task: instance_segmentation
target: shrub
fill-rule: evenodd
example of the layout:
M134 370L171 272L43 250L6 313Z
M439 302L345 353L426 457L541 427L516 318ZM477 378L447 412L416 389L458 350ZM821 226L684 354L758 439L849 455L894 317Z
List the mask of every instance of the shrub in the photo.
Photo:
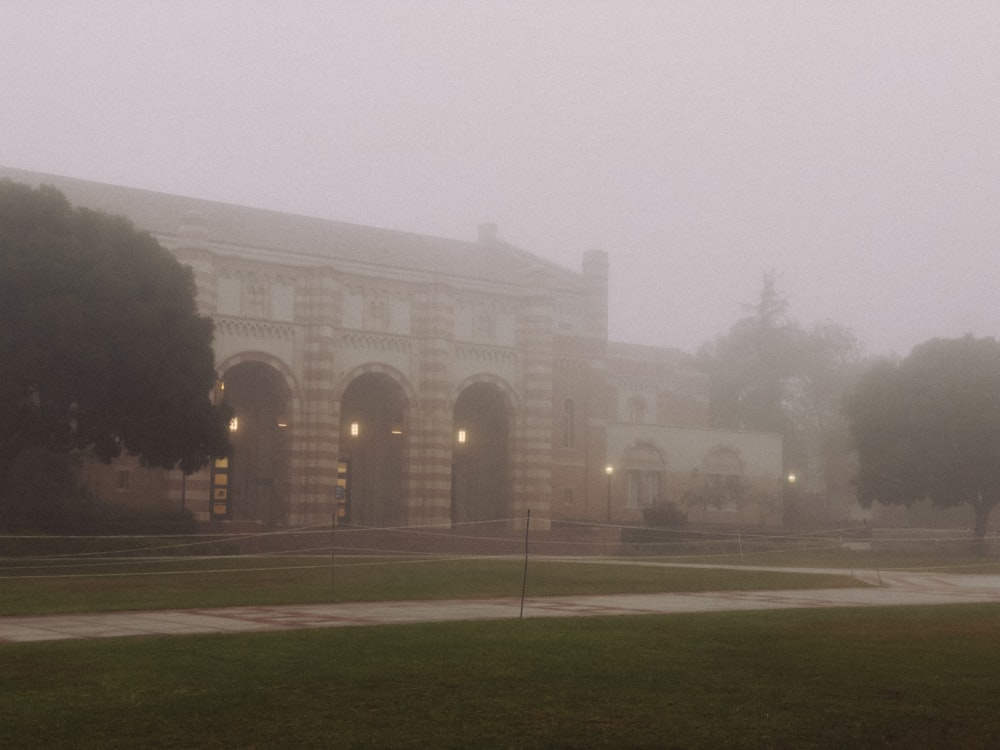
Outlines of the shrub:
M657 527L676 528L685 526L687 522L687 514L678 507L676 503L667 501L657 501L652 505L643 509L643 518L645 526Z

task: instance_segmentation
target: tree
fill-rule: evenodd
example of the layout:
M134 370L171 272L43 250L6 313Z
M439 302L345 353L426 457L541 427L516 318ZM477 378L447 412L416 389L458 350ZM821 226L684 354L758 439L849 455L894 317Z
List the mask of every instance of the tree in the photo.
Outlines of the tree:
M782 433L786 426L782 406L785 382L794 373L795 349L799 335L798 327L786 317L787 300L777 292L775 274L766 272L757 305L745 305L751 314L735 323L728 333L703 346L699 354L702 365L709 372L711 393L710 407L712 426Z
M857 380L864 350L850 330L831 322L822 322L806 330L787 315L788 300L778 292L775 274L766 272L757 303L745 306L751 314L737 321L729 331L701 348L699 359L710 378L711 426L732 429L744 429L782 434L784 445L785 469L805 478L811 503L802 502L803 491L795 493L797 507L789 507L786 520L815 520L815 516L843 512L830 502L848 496L846 485L851 472L849 457L851 452L842 407L843 398Z
M196 312L194 276L148 234L136 230L126 219L72 207L63 195L51 187L32 188L5 180L0 182L0 506L4 499L4 483L17 456L30 447L65 453L86 449L105 462L125 452L139 457L143 465L194 471L228 449L228 409L211 401L215 380L212 321Z
M977 339L968 336L958 339L932 339L914 348L910 355L900 362L881 362L865 374L847 404L846 411L858 459L857 492L860 503L868 508L875 502L908 506L927 498L938 508L968 504L974 512L974 537L984 539L991 510L1000 500L1000 344L992 338Z

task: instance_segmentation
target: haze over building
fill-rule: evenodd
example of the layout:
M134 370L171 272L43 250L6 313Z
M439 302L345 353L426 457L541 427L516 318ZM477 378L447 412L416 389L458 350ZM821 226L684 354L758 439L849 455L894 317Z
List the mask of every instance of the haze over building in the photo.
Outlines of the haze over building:
M472 238L477 224L497 222L502 238L562 267L577 268L581 250L598 246L609 254L609 329L614 340L695 350L741 318L770 269L790 301L789 313L805 327L828 319L851 328L872 353L906 352L930 337L997 336L1000 330L994 280L999 276L1000 134L1000 2L899 0L794 3L702 1L395 2L230 0L123 3L118 0L17 0L0 4L0 165L451 239Z
M474 239L461 241L341 223L4 168L0 178L58 187L75 204L130 217L194 271L199 308L214 319L218 394L234 407L232 454L195 477L144 471L124 460L107 472L91 466L91 478L106 499L186 507L202 520L234 520L283 525L324 523L335 513L343 523L374 527L431 524L451 525L522 518L530 511L542 528L553 522L641 522L648 507L674 501L695 521L769 526L781 522L782 451L781 436L708 428L708 383L689 354L673 349L614 342L608 338L608 256L601 250L582 251L579 270L566 269L503 241L496 225L481 225Z

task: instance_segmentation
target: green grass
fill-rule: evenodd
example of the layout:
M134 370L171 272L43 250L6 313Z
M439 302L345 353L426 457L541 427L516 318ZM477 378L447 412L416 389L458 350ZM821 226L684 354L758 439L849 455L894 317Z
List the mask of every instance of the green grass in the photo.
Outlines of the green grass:
M759 566L809 568L833 568L845 570L914 570L946 572L960 574L1000 574L1000 559L995 553L981 554L967 548L957 549L930 546L871 550L843 548L839 545L827 546L802 545L799 549L786 544L767 547L747 545L748 549L741 553L682 555L652 555L642 559L681 563L715 564L733 566Z
M792 748L799 750L834 748L994 748L1000 729L995 697L1000 691L1000 604L919 608L810 610L389 626L264 634L57 642L0 646L0 747L21 748L319 748Z
M0 564L0 615L328 602L520 596L525 563L516 559L338 558L334 568L326 558L218 558L159 561L146 559L78 565L8 561ZM621 564L575 563L531 560L528 567L527 591L528 596L848 587L863 585L849 576L753 571L679 568Z

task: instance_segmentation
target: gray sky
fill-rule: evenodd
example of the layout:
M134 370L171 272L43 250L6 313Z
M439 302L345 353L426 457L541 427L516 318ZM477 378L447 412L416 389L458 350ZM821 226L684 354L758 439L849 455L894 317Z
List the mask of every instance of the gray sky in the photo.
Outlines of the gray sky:
M899 352L933 336L1000 336L1000 13L999 2L752 2L592 2L560 0L476 2L295 2L0 0L0 164L27 169L453 238L474 239L478 223L496 221L501 238L574 269L587 248L607 249L611 263L611 330L615 339L694 350L745 314L740 304L755 300L764 271L774 269L795 317L805 325L828 319L851 327L872 352Z

